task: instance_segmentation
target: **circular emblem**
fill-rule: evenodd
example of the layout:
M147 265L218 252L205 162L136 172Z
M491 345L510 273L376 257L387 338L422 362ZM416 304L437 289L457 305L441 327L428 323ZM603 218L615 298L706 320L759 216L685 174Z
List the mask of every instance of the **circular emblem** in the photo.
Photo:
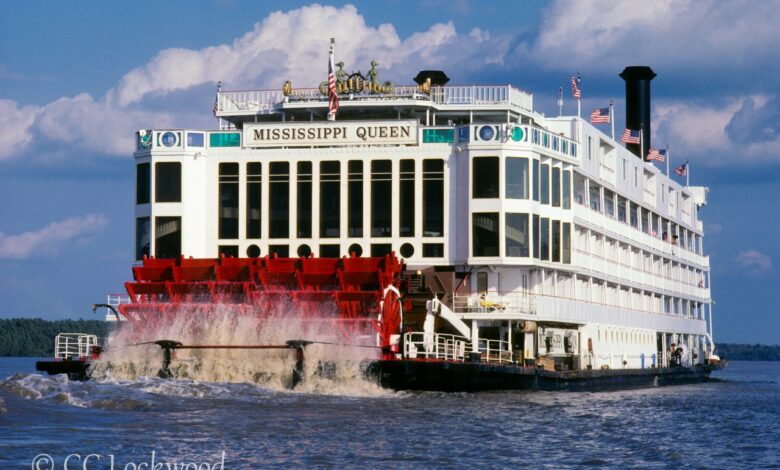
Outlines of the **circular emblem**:
M175 145L176 145L177 138L175 134L174 133L169 131L169 132L164 133L161 139L162 144L167 147L171 147Z
M524 132L522 128L520 127L514 127L512 131L512 135L511 137L513 141L518 142L522 141L524 137Z
M484 126L480 128L479 133L480 139L484 141L488 141L493 140L493 138L495 134L495 132L492 126Z

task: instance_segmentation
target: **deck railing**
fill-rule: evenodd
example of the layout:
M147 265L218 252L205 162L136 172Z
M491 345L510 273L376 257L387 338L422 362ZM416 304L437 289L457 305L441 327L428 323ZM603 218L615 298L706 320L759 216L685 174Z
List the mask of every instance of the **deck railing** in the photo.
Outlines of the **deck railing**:
M85 358L90 356L92 352L92 347L97 346L98 342L97 336L83 333L59 333L55 339L55 358L60 360L71 359Z
M428 100L439 105L512 105L528 111L533 109L533 96L509 85L492 85L488 86L454 86L432 87L429 94L422 93L417 86L396 86L390 94L356 94L341 98L346 101L407 99L414 100ZM286 96L279 90L220 91L217 96L216 111L217 115L233 113L254 113L265 114L273 112L276 105L285 102L328 101L327 96L321 94L318 88L294 89L290 96Z

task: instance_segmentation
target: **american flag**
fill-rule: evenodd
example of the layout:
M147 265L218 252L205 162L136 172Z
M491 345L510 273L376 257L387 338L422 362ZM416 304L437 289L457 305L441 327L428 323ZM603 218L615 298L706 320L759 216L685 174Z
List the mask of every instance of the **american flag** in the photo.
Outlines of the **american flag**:
M573 97L579 99L581 98L581 91L579 87L579 78L573 75L570 77L570 81Z
M336 87L336 81L334 73L333 43L331 39L331 48L329 56L328 71L329 108L328 115L329 119L334 119L339 106L339 102Z
M621 137L621 141L625 143L640 144L640 130L634 130L626 128L622 136Z
M664 162L665 158L666 150L664 149L660 150L660 151L656 149L651 147L647 156L647 161L653 161Z
M674 170L677 175L680 176L685 176L687 175L688 167L688 162L686 162Z
M610 115L609 108L601 108L593 111L590 116L590 120L591 124L595 124L604 123L608 124L610 121Z

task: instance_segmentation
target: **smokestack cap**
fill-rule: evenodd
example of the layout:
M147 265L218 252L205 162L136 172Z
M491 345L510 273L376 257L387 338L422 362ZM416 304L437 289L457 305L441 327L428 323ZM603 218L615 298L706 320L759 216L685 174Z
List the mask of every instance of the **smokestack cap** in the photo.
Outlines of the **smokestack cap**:
M650 67L646 66L627 66L624 70L619 76L627 81L632 80L651 80L657 76Z
M418 73L414 80L418 85L422 85L429 77L431 80L431 86L443 86L450 80L444 72L439 70L423 70Z

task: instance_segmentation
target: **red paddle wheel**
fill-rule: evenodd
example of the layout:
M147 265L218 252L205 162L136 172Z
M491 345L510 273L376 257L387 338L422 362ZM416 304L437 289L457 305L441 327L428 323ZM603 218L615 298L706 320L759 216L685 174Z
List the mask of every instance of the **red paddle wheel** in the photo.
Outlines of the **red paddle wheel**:
M346 339L368 333L376 334L376 345L382 349L383 358L390 359L397 353L402 321L402 295L400 290L400 276L403 266L392 253L384 257L304 258L281 258L274 256L261 258L177 259L144 258L141 265L133 267L134 281L125 284L132 303L120 306L120 312L135 326L148 332L180 315L209 315L227 308L230 314L266 317L272 312L276 314L294 313L305 319L335 325L331 330L339 333Z

